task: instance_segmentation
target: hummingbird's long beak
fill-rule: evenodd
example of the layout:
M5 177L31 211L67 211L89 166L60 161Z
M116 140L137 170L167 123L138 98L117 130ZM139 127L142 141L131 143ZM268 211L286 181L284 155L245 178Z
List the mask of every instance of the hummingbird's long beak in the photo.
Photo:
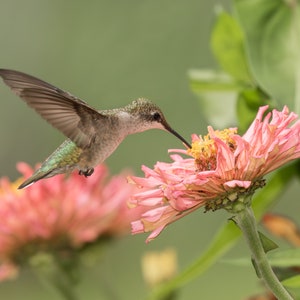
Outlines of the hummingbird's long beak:
M182 141L187 147L191 149L192 148L190 144L191 143L189 143L178 133L167 124L163 124L165 125L165 129L172 134Z

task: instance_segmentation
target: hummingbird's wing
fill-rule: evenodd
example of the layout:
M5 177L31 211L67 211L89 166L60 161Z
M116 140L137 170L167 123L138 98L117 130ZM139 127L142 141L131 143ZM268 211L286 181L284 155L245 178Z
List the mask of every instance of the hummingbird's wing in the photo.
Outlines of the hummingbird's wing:
M69 138L78 146L82 148L88 147L94 138L96 134L97 129L95 125L99 122L103 121L104 123L107 117L89 106L83 101L67 92L60 89L39 79L21 72L7 69L0 69L0 75L5 83L11 88L13 92L24 100L27 104L38 112L43 118Z

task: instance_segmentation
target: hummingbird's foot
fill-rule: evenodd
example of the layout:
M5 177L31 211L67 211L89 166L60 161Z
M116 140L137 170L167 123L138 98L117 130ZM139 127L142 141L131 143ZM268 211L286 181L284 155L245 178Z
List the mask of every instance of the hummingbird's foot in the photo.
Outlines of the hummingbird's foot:
M79 171L79 175L85 175L83 176L88 177L92 175L94 171L94 168L90 168L85 171L81 170Z

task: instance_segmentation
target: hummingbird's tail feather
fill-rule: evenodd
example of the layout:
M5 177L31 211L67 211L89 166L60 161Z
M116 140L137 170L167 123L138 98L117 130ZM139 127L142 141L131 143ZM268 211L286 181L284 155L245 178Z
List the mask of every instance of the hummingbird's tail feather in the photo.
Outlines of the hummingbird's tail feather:
M53 171L51 170L47 171L49 172L44 172L39 169L30 177L21 184L18 188L18 189L22 189L27 187L40 180L44 178L49 177L51 177L51 175L49 176L49 174ZM52 177L54 175L53 173Z

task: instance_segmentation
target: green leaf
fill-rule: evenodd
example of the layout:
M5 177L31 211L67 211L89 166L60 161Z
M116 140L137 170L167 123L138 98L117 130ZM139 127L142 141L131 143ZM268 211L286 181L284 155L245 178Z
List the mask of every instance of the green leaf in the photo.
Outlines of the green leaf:
M291 249L279 250L269 253L268 254L269 261L272 266L275 267L285 267L285 268L289 267L293 267L300 266L300 249L298 248L294 248L296 249Z
M260 232L259 233L261 240L262 238L264 248L266 248L265 251L270 253L267 254L270 264L274 267L284 267L284 268L300 266L300 248L291 249L279 250L277 244L272 241ZM249 266L250 262L248 257L240 257L242 258L226 259L222 260L222 262L238 266ZM269 252L269 251L277 249L277 250L273 252Z
M237 92L244 87L227 74L223 72L218 72L211 70L190 70L189 73L190 85L192 90L198 98L201 111L205 116L209 124L219 128L231 126L233 125L236 118L235 113L235 107ZM224 103L226 103L226 113L224 113Z
M272 175L268 180L266 186L261 189L253 198L253 204L252 204L255 215L258 221L260 220L263 215L276 199L288 186L288 184L293 177L297 175L298 170L297 166L297 162L294 162L289 165L281 168L276 171Z
M221 228L214 238L209 246L199 258L176 277L168 282L154 289L147 299L151 300L158 299L162 299L188 282L202 275L207 270L225 253L233 246L241 235L241 233L237 226L232 221ZM280 193L284 191L290 179L295 175L296 171L295 163L290 165L275 172L265 187L258 192L254 198L253 205L253 209L258 220L261 218L264 213L272 204Z
M218 92L231 91L235 92L241 90L243 87L243 85L239 83L226 73L222 72L218 72L213 70L207 69L192 69L188 71L188 75L190 82L190 86L193 92L197 93L195 94L206 92Z
M240 92L238 96L237 105L237 115L239 123L239 127L240 133L246 131L250 124L254 119L260 106L268 104L272 107L269 108L272 108L273 106L268 98L268 96L263 93L260 89L256 88L252 88L250 89L245 89Z
M39 280L50 290L56 293L61 295L65 299L76 300L78 299L75 291L75 287L79 280L79 272L77 259L77 255L75 253L75 257L71 257L69 262L64 262L55 254L50 253L46 252L39 252L34 255L29 259L28 264Z
M261 273L257 264L254 258L252 256L251 258L251 262L254 269L257 277L261 279L262 277Z
M274 241L273 241L262 233L263 232L258 231L259 236L263 246L264 250L266 253L279 247L278 246Z
M299 114L300 104L295 104L295 99L300 102L299 88L300 78L300 16L299 1L295 0L290 1L276 0L235 0L235 9L246 39L247 52L249 56L250 69L258 84L264 90L281 105L286 104L293 110L298 109Z
M243 267L247 267L251 266L251 259L250 261L249 257L238 257L240 258L235 258L223 259L219 261L222 263L224 263L229 265Z
M242 82L252 85L253 81L252 77L249 71L247 60L245 52L244 42L244 38L243 33L239 25L235 19L226 12L222 11L218 15L215 25L214 25L211 37L211 47L214 54L223 70L229 74L235 79Z
M295 275L297 276L294 276L290 278L286 279L283 281L282 282L283 285L290 288L299 288L300 286L300 275Z

